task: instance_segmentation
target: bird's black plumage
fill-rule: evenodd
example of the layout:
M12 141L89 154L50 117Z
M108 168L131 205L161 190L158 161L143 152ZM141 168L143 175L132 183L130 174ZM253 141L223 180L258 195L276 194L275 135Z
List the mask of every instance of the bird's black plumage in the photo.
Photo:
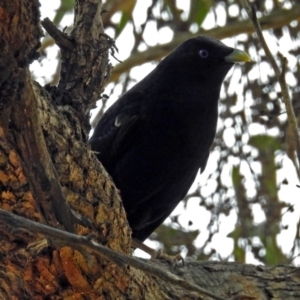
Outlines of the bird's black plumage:
M215 135L218 115L218 101L221 84L227 73L235 62L248 60L247 54L229 47L214 39L206 37L198 37L186 41L160 62L158 66L147 76L119 99L116 103L111 106L99 121L90 140L91 148L96 152L99 159L112 177L121 194L128 220L133 232L133 237L141 241L145 240L167 217L187 193L196 176L199 169L203 172L209 155L209 151Z

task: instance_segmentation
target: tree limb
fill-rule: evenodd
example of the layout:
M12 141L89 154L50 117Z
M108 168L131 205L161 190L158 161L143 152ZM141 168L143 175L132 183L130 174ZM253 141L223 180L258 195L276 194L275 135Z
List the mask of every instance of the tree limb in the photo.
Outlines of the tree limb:
M253 5L250 7L247 0L242 0L243 6L247 12L248 15L252 22L257 34L259 40L272 67L274 71L278 81L281 88L282 96L286 109L288 121L296 147L296 151L298 159L298 169L300 165L300 138L299 131L296 118L292 104L292 100L290 97L289 89L285 79L286 68L287 64L287 59L284 57L282 57L282 71L279 67L264 38L262 30L263 30L261 23L264 22L257 19L255 5ZM294 6L292 10L298 10Z
M227 24L225 27L220 27L209 30L200 30L194 34L190 32L177 34L170 43L155 46L149 48L145 51L136 53L125 60L122 63L115 66L108 81L108 82L116 82L122 73L128 72L132 68L147 62L160 59L169 53L177 46L184 41L190 38L201 35L205 35L213 37L217 39L222 39L235 36L244 33L248 34L254 31L251 21L247 20L239 21ZM296 4L290 10L282 9L273 12L269 15L261 18L261 26L263 30L274 28L279 28L288 24L294 20L300 20L300 4Z
M165 281L183 288L191 292L195 292L201 295L206 295L216 300L225 300L225 298L216 295L190 282L183 280L175 275L165 271L158 267L152 266L136 258L126 256L120 253L114 251L95 242L91 238L70 233L54 228L20 217L4 210L0 209L0 222L4 223L8 226L13 227L14 230L26 229L33 233L42 234L48 238L57 240L61 246L71 247L81 252L85 253L85 249L96 253L102 257L113 262L119 266L124 268L126 265L130 265L147 273L156 276Z

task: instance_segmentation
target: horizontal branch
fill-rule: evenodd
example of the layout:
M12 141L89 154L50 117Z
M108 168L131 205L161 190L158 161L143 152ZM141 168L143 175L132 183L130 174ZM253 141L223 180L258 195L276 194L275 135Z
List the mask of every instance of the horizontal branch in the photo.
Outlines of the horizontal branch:
M128 265L143 271L151 275L156 276L165 281L188 290L190 292L195 292L201 295L206 295L216 300L225 300L224 298L217 296L210 292L190 282L184 280L169 272L164 271L158 267L152 266L136 258L130 257L116 252L108 248L93 241L90 237L77 235L44 225L16 215L4 210L0 209L0 222L1 222L14 229L24 229L36 233L45 235L49 239L58 241L60 245L73 248L85 254L86 250L92 251L97 254L121 267Z
M201 35L211 36L218 39L222 39L232 37L241 34L252 34L255 30L250 20L246 20L244 21L238 21L228 24L224 27L220 27L209 30L200 30L195 34L189 32L187 33L179 34L169 43L163 44L148 48L146 51L135 53L125 60L120 64L116 65L112 72L108 82L116 82L122 73L128 72L132 68L147 62L160 59L169 53L177 46L186 40ZM283 9L279 9L260 19L261 28L265 30L273 28L279 28L287 25L294 20L300 20L300 4L298 4L293 6L293 8L289 10Z

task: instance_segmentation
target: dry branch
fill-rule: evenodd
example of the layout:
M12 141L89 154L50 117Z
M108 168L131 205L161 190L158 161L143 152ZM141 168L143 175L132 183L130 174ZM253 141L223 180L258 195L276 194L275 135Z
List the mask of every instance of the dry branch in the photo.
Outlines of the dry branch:
M151 47L145 51L136 53L125 60L120 64L116 65L113 70L108 82L116 82L122 73L128 72L132 68L134 67L150 61L159 60L171 52L176 47L187 39L200 35L204 35L211 36L217 39L222 39L232 37L241 34L250 34L254 32L253 26L250 20L247 20L230 23L224 27L220 27L209 30L199 30L195 35L190 32L186 33L178 33L174 39L170 43L154 46L156 47ZM279 28L287 25L294 20L300 21L300 4L295 4L291 10L280 9L271 13L267 16L261 17L261 26L263 30L274 28Z
M295 114L292 104L292 99L290 98L290 94L288 86L285 79L287 60L285 57L282 57L282 70L278 65L275 58L271 52L264 37L262 30L265 29L261 26L261 22L263 25L263 20L258 20L256 13L255 4L250 6L247 0L242 0L243 6L252 22L256 32L259 40L272 67L274 71L278 81L281 88L282 98L284 102L286 109L289 126L291 129L293 141L296 146L296 151L298 159L298 170L300 166L300 138L299 131ZM297 7L293 7L292 12L294 9L297 10Z

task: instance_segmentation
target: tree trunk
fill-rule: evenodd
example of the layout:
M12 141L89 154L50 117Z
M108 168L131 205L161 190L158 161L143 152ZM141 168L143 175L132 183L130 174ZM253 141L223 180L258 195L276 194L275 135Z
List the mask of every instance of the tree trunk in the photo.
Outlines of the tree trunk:
M130 231L117 189L87 144L89 125L89 111L95 104L109 76L111 67L108 62L108 52L114 42L104 34L101 20L101 1L75 1L75 13L74 28L69 36L59 31L47 20L42 23L61 49L62 59L61 81L57 87L41 87L30 78L29 64L38 57L39 40L42 34L39 17L39 1L27 0L2 0L0 6L0 195L0 208L19 216L62 230L90 237L94 241L124 255L130 255ZM168 284L159 277L129 266L120 266L87 249L70 247L50 237L16 227L13 222L8 224L0 220L0 243L0 298L5 299L200 299L199 294L183 288L184 284ZM161 262L147 262L173 274L180 279L192 282L225 299L300 299L300 272L292 267L267 268L233 263L199 262L187 263L185 267L175 270ZM210 299L207 295L201 298Z

